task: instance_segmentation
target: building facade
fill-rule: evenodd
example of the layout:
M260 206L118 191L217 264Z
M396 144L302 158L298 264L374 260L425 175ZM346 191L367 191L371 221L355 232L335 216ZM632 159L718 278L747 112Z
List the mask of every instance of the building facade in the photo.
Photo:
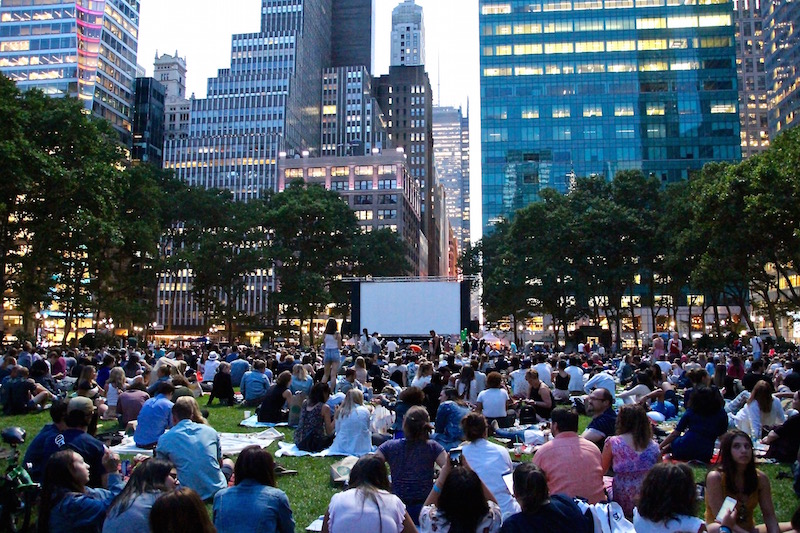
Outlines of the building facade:
M422 7L415 4L415 0L405 0L393 9L392 16L391 47L391 53L390 66L420 66L425 64L425 35L423 13Z
M177 52L173 55L165 54L155 57L154 64L154 78L165 87L165 139L168 140L188 138L190 127L191 101L186 98L186 74L187 68L185 59L180 57Z
M536 199L544 186L566 192L575 176L601 175L611 179L617 171L636 168L667 182L683 179L709 161L738 161L741 157L733 4L728 0L709 0L698 5L672 0L480 0L480 55L483 230Z
M434 106L432 114L433 120L433 146L436 170L439 182L445 189L445 206L446 216L452 229L459 251L463 251L470 242L470 181L469 142L469 117L464 115L461 108Z
M408 166L412 179L418 180L421 197L421 228L428 242L428 261L427 276L441 276L439 268L442 253L447 254L446 241L442 242L440 238L442 220L436 218L436 212L432 207L435 196L436 178L434 167L432 116L433 110L432 92L429 78L423 66L391 66L389 74L375 79L375 91L387 124L388 142L395 147L402 148L408 157Z
M769 146L768 101L767 72L765 66L766 49L765 44L765 31L761 0L734 0L734 13L736 17L736 34L737 68L739 87L739 111L740 115L742 156L746 158L766 150Z
M322 156L367 155L374 149L381 149L387 147L386 124L378 102L373 93L371 76L365 67L359 66L328 68L323 74L321 131L320 152Z
M165 105L165 89L163 85L153 78L142 77L135 80L135 100L133 120L132 124L133 130L133 141L131 157L133 161L150 163L158 168L162 168L163 160Z
M775 136L785 129L796 126L800 102L800 84L797 79L800 74L800 4L787 0L776 0L765 5L766 33L766 48L767 52L766 69L768 74L769 100L769 128L771 136Z
M363 232L386 228L398 233L406 244L408 264L414 269L408 275L420 275L420 194L416 181L410 178L406 164L407 158L403 151L387 150L382 152L363 156L326 157L312 158L279 158L278 169L278 191L284 190L292 181L301 179L307 183L315 183L340 194L354 212Z
M365 67L369 73L374 72L373 56L374 48L375 7L372 0L333 0L331 47L331 66L335 68L340 67Z
M323 69L330 67L331 25L331 0L262 0L261 32L233 35L232 40L231 68L219 70L217 77L208 80L207 98L192 100L189 135L186 139L167 140L165 144L165 168L173 169L178 177L190 185L231 190L235 199L243 201L259 198L263 192L277 188L277 160L280 152L318 154ZM202 315L191 295L191 273L184 271L179 280L162 279L159 288L159 324L173 323L176 329L195 329L202 324ZM275 287L271 271L259 270L248 277L246 293L235 306L244 313L257 314L266 312L268 295ZM177 288L181 289L174 295L170 292Z
M23 89L36 88L54 97L71 96L79 98L87 109L97 116L108 120L120 134L123 142L130 145L132 137L132 121L138 40L139 0L82 0L64 1L4 0L0 5L0 72L14 81Z

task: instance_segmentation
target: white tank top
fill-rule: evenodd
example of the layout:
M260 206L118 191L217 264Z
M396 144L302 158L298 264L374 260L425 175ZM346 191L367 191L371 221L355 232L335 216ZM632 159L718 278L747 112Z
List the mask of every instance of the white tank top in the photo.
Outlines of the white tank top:
M324 339L324 349L338 349L339 347L338 341L335 336L336 335L330 334L325 334Z

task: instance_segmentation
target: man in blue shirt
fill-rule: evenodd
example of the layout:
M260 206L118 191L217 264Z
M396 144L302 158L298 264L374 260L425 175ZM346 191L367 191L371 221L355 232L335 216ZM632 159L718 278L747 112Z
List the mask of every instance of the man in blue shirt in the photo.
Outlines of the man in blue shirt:
M254 362L254 370L246 372L243 376L240 383L240 390L243 395L245 406L256 406L260 405L264 398L270 385L270 381L265 373L266 365L265 361L259 359Z
M247 360L243 358L239 358L231 361L231 378L233 385L240 384L245 373L251 370L251 367Z
M203 500L211 500L216 493L227 486L227 479L233 471L232 461L223 462L219 434L209 425L193 422L190 418L197 407L194 397L179 397L172 409L172 414L174 426L160 437L156 449L156 455L169 460L175 464L181 485L195 490ZM223 464L227 472L223 474Z
M617 414L614 410L614 399L610 392L606 389L601 387L593 390L586 398L586 410L588 415L593 417L581 436L594 443L602 450L606 437L615 435Z
M173 404L170 399L174 391L174 387L171 382L164 381L160 384L158 390L158 394L145 402L138 416L136 430L134 434L134 442L138 447L147 448L153 448L157 443L159 438L172 424L172 412Z

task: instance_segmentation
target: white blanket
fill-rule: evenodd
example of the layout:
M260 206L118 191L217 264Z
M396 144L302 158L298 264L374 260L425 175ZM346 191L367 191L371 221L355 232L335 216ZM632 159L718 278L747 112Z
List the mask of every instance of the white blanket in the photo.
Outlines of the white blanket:
M248 446L253 445L257 445L263 448L270 446L273 442L281 440L284 438L283 434L273 428L256 433L220 433L220 440L223 454L230 455L234 455L239 453ZM120 444L111 448L111 450L121 455L134 455L138 454L153 455L153 450L139 448L134 442L132 436L126 436Z
M322 450L321 452L314 453L300 450L294 443L282 442L278 442L278 449L275 453L275 457L289 456L296 457L305 457L303 456L320 457L347 456L351 454L348 454L331 452L330 448ZM372 453L377 449L374 446Z

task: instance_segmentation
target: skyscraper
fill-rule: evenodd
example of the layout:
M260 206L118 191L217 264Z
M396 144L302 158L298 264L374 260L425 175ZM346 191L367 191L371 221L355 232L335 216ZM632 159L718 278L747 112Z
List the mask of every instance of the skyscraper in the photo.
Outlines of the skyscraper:
M133 130L133 142L131 155L132 161L150 163L158 168L162 167L163 162L165 89L163 85L153 78L145 77L136 78L135 87L135 100L133 120L132 124Z
M373 148L380 149L386 146L386 126L383 114L373 92L371 75L364 66L352 66L326 69L323 74L322 105L321 156L369 155Z
M610 179L618 170L639 169L666 182L688 178L689 173L710 161L737 161L741 155L732 1L710 0L698 4L673 0L479 0L480 16L483 228L487 232L492 224L538 198L539 189L550 186L565 192L574 176L602 175Z
M277 156L282 152L298 153L308 151L318 155L323 69L330 66L331 26L331 0L262 0L261 32L234 35L232 39L231 68L218 70L218 76L208 80L207 98L192 100L191 120L189 138L169 140L165 143L165 167L174 169L177 176L191 185L229 189L236 199L244 201L260 197L264 191L277 188ZM179 280L162 278L159 288L159 323L192 329L202 324L202 316L190 295L191 273L184 270ZM241 310L252 314L265 312L268 294L275 286L271 270L261 270L248 277L246 296L238 303Z
M155 58L154 63L154 76L165 88L165 139L188 138L190 125L191 101L186 98L186 76L187 66L184 58L179 57L177 51L174 55L164 54Z
M766 67L769 78L768 82L769 92L769 122L770 136L774 136L787 128L796 127L800 109L800 86L797 81L800 74L800 4L789 0L775 0L765 7L767 52Z
M370 74L374 72L373 58L374 44L375 10L373 0L333 0L331 47L331 66L335 68L340 67L365 67Z
M458 244L458 252L462 252L470 241L470 177L469 154L469 117L462 114L462 108L434 106L433 111L433 146L436 169L439 181L445 190L445 212Z
M415 4L414 0L405 0L392 11L391 51L391 66L419 66L425 64L425 34L422 7Z
M765 66L766 51L765 46L766 29L764 25L761 0L734 0L734 11L736 18L736 33L737 67L739 87L739 107L741 130L741 145L743 158L765 151L769 146L768 101L767 72Z
M85 0L59 1L7 0L0 3L0 71L24 89L37 88L52 96L71 96L79 98L92 113L107 120L120 132L123 142L130 144L131 138L138 40L139 0Z

